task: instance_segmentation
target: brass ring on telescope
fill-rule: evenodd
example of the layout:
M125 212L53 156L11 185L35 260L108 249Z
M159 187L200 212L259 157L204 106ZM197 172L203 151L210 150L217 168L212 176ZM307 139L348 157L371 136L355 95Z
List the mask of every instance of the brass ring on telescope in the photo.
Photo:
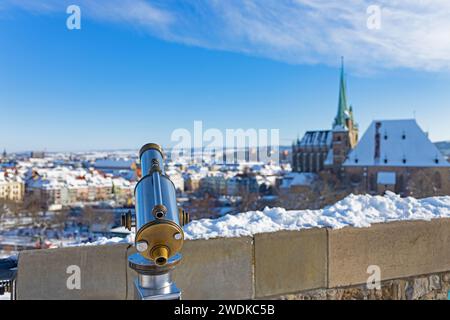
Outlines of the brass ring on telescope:
M140 253L141 255L150 260L154 261L154 257L152 253L155 249L162 246L168 248L167 259L173 256L180 251L183 245L184 235L182 228L174 222L170 220L161 219L157 219L146 224L139 229L135 238L135 243L142 241L146 241L148 244L148 249ZM177 240L176 234L180 234L182 236Z
M153 143L149 143L147 144L146 144L140 149L139 154L139 158L141 158L143 153L148 150L153 149L159 151L161 155L164 160L164 153L162 147L158 144Z

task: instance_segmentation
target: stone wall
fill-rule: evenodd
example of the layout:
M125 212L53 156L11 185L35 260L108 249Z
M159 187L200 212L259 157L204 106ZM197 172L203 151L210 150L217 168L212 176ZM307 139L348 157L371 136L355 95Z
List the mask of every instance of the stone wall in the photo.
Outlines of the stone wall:
M182 289L184 299L261 299L272 298L299 299L397 299L446 298L449 287L450 263L450 219L437 219L428 222L422 221L395 222L375 225L369 228L315 229L259 234L249 237L186 241L183 252L184 257L174 276L178 287ZM135 252L133 246L123 245L89 246L73 248L27 251L20 253L17 284L17 299L133 299L133 284L134 272L127 267L127 256ZM68 268L73 265L79 266L81 274L81 288L67 289L67 282L70 275ZM367 290L366 283L371 274L369 269L374 266L379 269L382 290Z
M444 300L448 299L448 295L450 290L450 273L440 273L431 275L412 277L403 279L391 280L381 282L381 289L368 289L366 285L361 285L342 288L322 289L313 290L300 293L280 296L279 298L285 300Z

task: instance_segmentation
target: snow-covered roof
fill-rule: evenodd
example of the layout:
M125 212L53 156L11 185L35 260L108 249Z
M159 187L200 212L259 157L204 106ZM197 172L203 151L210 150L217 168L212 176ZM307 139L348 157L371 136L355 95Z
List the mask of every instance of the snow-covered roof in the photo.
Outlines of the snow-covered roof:
M133 162L132 160L126 159L97 159L94 163L94 167L97 168L108 168L127 169L131 169Z
M262 165L253 165L251 168L252 171L260 174L265 176L278 175L284 170L278 165L270 164L264 164Z
M303 137L300 141L299 146L331 146L332 140L332 132L329 130L323 130L321 131L307 131Z
M341 125L336 125L334 126L332 131L335 132L347 132L348 130L347 128Z
M112 187L114 182L115 187L130 188L130 182L121 177L114 177L100 174L98 171L94 170L90 171L80 168L76 169L72 169L65 167L58 167L54 168L48 168L33 170L39 175L34 178L30 176L27 182L28 187L33 188L41 188L51 190L61 189L61 188L66 187L70 189L76 189L94 187Z
M1 184L5 184L11 182L17 182L22 183L23 181L23 179L18 175L11 171L0 171L0 182Z
M314 173L302 173L292 172L284 176L281 184L281 188L288 188L296 186L307 186L311 185L314 180L317 179L317 175Z
M426 133L425 134L414 119L408 119L406 120L391 120L373 121L357 145L350 153L347 160L344 162L344 166L372 166L417 167L450 167L450 164L433 143L429 139ZM379 135L379 147L377 147L376 138L377 132Z

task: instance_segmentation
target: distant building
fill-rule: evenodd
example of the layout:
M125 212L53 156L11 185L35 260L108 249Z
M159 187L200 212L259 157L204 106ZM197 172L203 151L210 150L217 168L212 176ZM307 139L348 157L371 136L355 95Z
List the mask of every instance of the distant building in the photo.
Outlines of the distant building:
M180 171L172 167L166 170L166 174L170 179L173 183L177 192L184 192L185 186L185 184L183 176Z
M381 193L388 190L407 196L411 191L410 187L415 177L421 175L431 180L426 185L433 185L438 192L450 194L450 164L419 126L416 121L412 120L391 120L373 121L358 144L350 153L343 165L346 180L350 183L361 187L366 192Z
M135 183L132 183L129 181L120 177L117 177L112 180L113 185L112 190L113 196L115 201L121 204L128 205L132 203L132 200L134 195L134 191Z
M24 192L25 189L23 180L17 175L7 171L3 171L5 172L0 172L0 199L6 199L4 200L14 201L18 202L23 200Z
M338 111L332 126L332 130L325 130L307 131L302 139L298 139L293 145L292 150L292 167L294 172L317 173L326 170L331 170L336 173L340 173L341 166L348 154L355 146L358 140L358 126L354 120L352 106L348 106L347 99L346 85L343 62L342 61L340 80L339 92Z
M93 163L93 167L97 170L99 170L105 173L113 174L115 176L120 176L129 180L136 180L136 164L133 160L125 159L98 159Z
M244 194L251 193L259 193L260 189L260 185L265 181L261 181L257 175L250 173L244 172L246 173L240 173L232 177L227 180L227 194L237 196Z
M219 195L223 195L227 194L227 183L226 176L224 173L220 172L210 172L204 177L200 180L200 189L202 192L206 192L210 194L218 196Z
M332 146L332 134L331 130L319 130L317 131L310 131L306 132L302 139L297 141L297 142L293 147L292 166L294 172L316 173L325 170L325 162Z
M191 192L195 192L199 189L200 185L200 182L203 176L199 174L195 173L190 173L185 175L184 184L184 190L187 191Z
M38 159L44 159L45 157L45 152L43 151L32 151L31 154L31 158Z
M72 169L65 167L58 167L54 168L47 168L33 169L28 175L26 186L27 195L39 198L42 205L52 210L58 210L63 206L68 206L80 202L114 200L119 203L123 204L127 204L132 197L134 185L122 177L116 177L94 170L88 171L84 169Z
M280 190L288 190L298 192L302 192L310 189L311 185L318 179L317 174L313 173L304 173L292 172L287 174L282 178L280 186Z

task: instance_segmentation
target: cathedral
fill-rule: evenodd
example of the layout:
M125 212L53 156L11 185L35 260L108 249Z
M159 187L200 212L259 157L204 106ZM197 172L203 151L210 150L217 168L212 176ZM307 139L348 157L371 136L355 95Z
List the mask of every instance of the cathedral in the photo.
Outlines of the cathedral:
M297 139L292 146L292 159L293 171L307 173L332 172L349 185L356 187L361 191L374 194L382 194L388 190L404 196L412 195L418 197L428 196L434 194L448 194L450 190L450 164L447 160L432 142L414 119L374 120L358 142L358 126L354 120L352 107L348 105L344 67L342 62L340 78L338 108L336 116L330 130L319 130L306 132L302 139Z
M326 170L339 174L342 166L349 153L356 145L358 141L358 126L354 119L352 106L347 105L347 99L346 84L343 61L342 61L340 77L338 107L338 111L330 130L325 130L307 131L302 139L297 139L292 146L292 158L293 170L297 172L317 173Z

